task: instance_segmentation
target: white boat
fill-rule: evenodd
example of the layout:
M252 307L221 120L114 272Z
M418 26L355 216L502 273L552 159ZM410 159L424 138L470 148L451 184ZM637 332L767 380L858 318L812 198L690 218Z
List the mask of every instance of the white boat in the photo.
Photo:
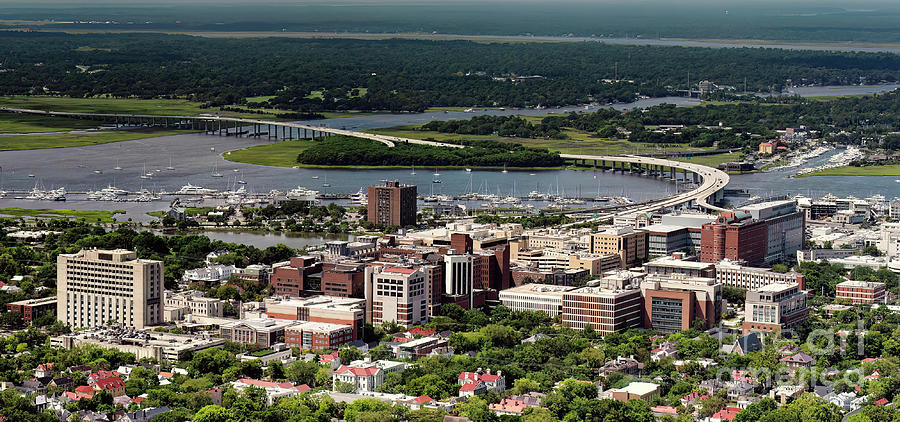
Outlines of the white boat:
M506 170L506 166L504 163L504 169L503 167L502 173L508 173L507 168Z
M146 165L145 163L142 169L142 172L140 176L141 179L148 179L152 177L153 175L153 173L151 172L147 172L146 169Z
M99 169L92 171L96 174L103 174L103 171Z
M358 192L350 196L350 201L352 205L368 205L368 198L367 193L364 188L360 188Z
M223 177L222 172L221 174L218 170L217 163L217 159L214 163L214 167L213 172L211 175L211 177L219 178Z
M121 169L123 168L119 166L118 160L117 158L116 165L113 169L119 171L123 170Z
M312 176L312 179L319 179L319 176Z
M28 174L29 179L30 178L34 178L36 176L33 174Z
M412 166L412 170L410 174L410 175L414 175L416 174L414 165Z
M468 172L472 172L472 169L470 168L466 168L465 171Z
M170 155L170 161L169 166L166 167L166 171L167 170L171 171L176 169L173 167L172 158Z
M286 195L287 198L293 200L297 200L309 202L315 202L318 191L308 189L304 187L298 186L298 187L287 192Z
M128 191L109 185L106 187L97 192L104 193L106 193L119 196L120 195L127 195Z
M180 195L203 195L216 193L217 191L213 189L205 188L198 186L187 184L173 194Z

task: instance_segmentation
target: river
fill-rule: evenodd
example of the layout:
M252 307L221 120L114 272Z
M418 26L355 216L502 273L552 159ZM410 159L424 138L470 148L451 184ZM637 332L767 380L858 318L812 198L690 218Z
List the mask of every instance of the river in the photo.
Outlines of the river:
M235 189L237 180L245 180L249 191L262 193L275 189L283 191L302 186L325 193L351 193L382 180L399 180L404 183L417 185L420 195L439 194L457 195L471 191L523 196L533 191L583 197L624 195L639 201L673 194L676 188L673 183L650 178L590 171L559 170L502 172L483 170L444 170L434 177L432 168L403 169L383 170L301 169L261 166L225 161L219 155L230 150L269 143L264 139L225 137L190 134L71 148L0 152L0 187L6 190L28 191L34 187L53 188L64 187L71 192L83 192L111 185L131 191L146 188L155 191L173 191L188 183L221 190ZM761 197L774 192L819 196L825 194L867 196L876 192L889 197L900 196L900 183L895 182L896 177L830 177L790 178L791 170L733 176L729 188L746 188ZM359 130L423 123L434 120L466 119L478 115L534 115L586 110L583 106L557 109L531 110L486 110L439 112L416 114L382 114L305 122L309 124ZM69 200L64 203L15 199L16 193L0 200L0 207L126 210L118 219L145 222L151 220L147 212L167 208L167 200L146 203ZM867 93L887 91L897 86L799 88L798 94L806 96L833 95L836 88L846 95L845 89L861 90ZM612 106L618 109L645 107L666 102L683 106L698 104L696 99L668 97ZM229 238L249 243L259 235L242 233ZM812 166L826 160L826 155L813 160L806 165ZM265 236L261 244L281 240ZM471 208L481 206L478 200L465 204ZM211 177L214 169L224 177ZM154 174L148 179L139 178L146 173ZM72 194L71 199L84 198ZM438 178L442 183L431 183Z

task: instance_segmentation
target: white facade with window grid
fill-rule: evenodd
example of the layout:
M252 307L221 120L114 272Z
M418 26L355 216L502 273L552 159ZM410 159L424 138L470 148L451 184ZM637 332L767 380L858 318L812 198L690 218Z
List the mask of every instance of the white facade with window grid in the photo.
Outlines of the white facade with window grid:
M57 318L73 328L104 326L110 322L139 329L162 322L163 318L163 264L159 261L138 259L135 252L124 250L101 250L91 249L72 254L60 254L57 259L58 300L57 307Z

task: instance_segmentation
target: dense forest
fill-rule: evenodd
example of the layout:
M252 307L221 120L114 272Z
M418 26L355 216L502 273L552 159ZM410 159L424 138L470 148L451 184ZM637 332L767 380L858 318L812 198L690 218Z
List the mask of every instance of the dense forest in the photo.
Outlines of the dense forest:
M368 110L421 111L430 106L550 106L581 103L630 101L638 95L665 96L703 79L732 86L763 92L780 91L786 83L835 85L900 81L900 56L887 53L843 53L770 49L696 48L611 45L596 43L480 43L465 41L380 40L259 38L255 39L218 39L156 34L79 34L0 32L0 43L5 47L0 60L0 94L32 94L55 93L72 96L161 97L187 98L215 105L249 104L309 113L324 110Z
M517 144L488 141L473 141L465 143L468 148L450 148L425 145L399 143L392 148L376 141L344 136L331 136L298 154L297 162L301 164L337 166L357 166L361 165L380 166L428 166L513 167L554 167L563 165L564 161L557 153L542 149L527 147Z
M541 124L536 125L519 116L495 116L485 115L466 120L433 121L422 126L421 130L460 134L481 135L497 134L501 136L506 136L524 138L552 138L559 139L565 137L558 125L553 125L554 121L546 119Z
M761 138L774 137L779 129L804 126L823 135L832 134L835 139L850 143L860 143L868 135L881 135L900 130L900 91L869 96L837 98L829 101L783 98L783 103L764 101L727 104L713 104L696 107L678 107L668 104L626 112L609 109L603 109L590 113L573 113L544 117L539 124L533 124L521 118L481 116L462 121L433 121L422 126L420 130L465 134L497 134L505 136L562 138L566 135L560 131L568 128L591 132L602 138L626 138L633 142L668 143L688 143L697 147L735 148L747 145ZM880 147L900 151L900 142L897 137L888 135L880 138ZM661 131L656 128L661 125L685 125L675 131Z

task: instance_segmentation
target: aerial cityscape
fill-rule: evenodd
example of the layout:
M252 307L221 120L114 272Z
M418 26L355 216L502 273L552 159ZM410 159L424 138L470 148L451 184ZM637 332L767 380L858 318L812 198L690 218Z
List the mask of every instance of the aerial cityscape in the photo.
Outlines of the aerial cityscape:
M0 421L83 422L683 422L900 422L900 141L900 3L880 0L636 1L440 0L0 0Z

